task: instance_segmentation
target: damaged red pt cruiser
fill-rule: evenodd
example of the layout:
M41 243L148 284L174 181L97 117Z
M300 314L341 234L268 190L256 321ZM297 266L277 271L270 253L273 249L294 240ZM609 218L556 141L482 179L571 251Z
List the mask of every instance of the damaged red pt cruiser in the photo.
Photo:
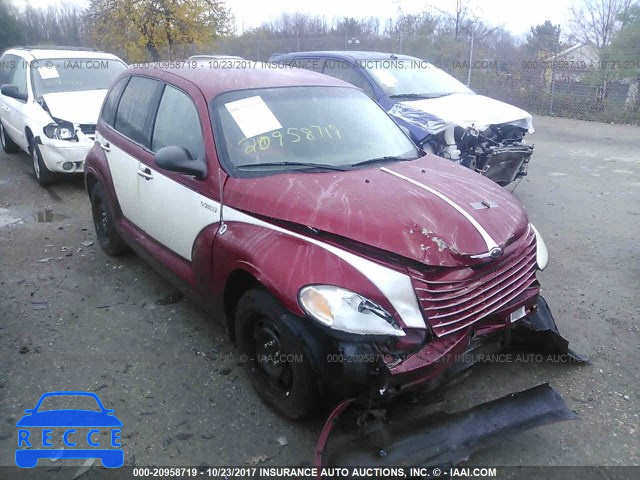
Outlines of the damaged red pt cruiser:
M465 168L420 150L384 111L362 91L339 80L299 69L137 69L126 70L108 92L97 127L96 142L86 159L85 176L97 236L104 251L115 256L132 248L198 302L215 312L223 311L228 332L248 358L248 370L258 395L275 410L291 418L302 418L316 409L321 399L365 398L376 403L417 388L434 389L474 362L476 352L493 352L518 344L560 353L580 361L559 334L550 311L540 294L536 273L548 264L545 244L518 201L497 184ZM571 417L558 395L548 386L521 394L520 414L508 418L499 426L507 431ZM512 398L496 409L514 408Z

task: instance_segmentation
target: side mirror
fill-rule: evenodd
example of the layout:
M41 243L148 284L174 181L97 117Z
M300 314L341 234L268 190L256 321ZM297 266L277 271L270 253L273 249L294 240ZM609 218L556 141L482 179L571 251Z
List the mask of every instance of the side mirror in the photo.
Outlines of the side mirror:
M19 92L17 86L10 84L4 84L0 89L0 93L5 96L19 100L23 101L27 101L27 95Z
M200 180L206 177L206 171L204 163L193 159L188 150L180 146L168 146L160 149L155 156L155 162L158 167L169 171L193 176Z

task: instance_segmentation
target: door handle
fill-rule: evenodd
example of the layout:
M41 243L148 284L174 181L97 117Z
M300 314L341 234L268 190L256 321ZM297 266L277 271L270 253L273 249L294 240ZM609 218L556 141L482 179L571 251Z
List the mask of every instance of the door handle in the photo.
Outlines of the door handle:
M138 175L148 181L149 180L153 179L153 176L150 169L149 168L146 168L142 169L138 169L137 172Z
M3 105L2 110L6 112L10 112L10 108L6 106L4 106Z
M104 151L109 152L110 150L110 146L109 142L103 142L105 143L100 143L100 146Z

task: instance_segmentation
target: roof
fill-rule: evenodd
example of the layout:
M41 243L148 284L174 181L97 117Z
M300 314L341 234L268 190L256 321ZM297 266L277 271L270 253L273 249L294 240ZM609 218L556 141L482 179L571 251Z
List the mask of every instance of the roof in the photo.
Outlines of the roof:
M334 51L329 50L325 51L317 51L295 52L272 55L273 60L293 58L307 57L311 56L340 58L341 59L355 61L368 60L393 59L414 60L416 57L386 52L358 51Z
M27 46L25 47L15 47L6 51L9 52L19 53L20 52L29 54L35 59L76 58L115 59L121 60L115 55L94 49L77 47L50 46Z
M211 68L204 66L197 68L190 68L186 67L161 69L153 68L130 68L122 75L131 74L147 75L151 77L161 78L170 81L170 76L176 76L188 80L199 88L207 98L212 98L221 93L238 90L261 88L296 86L338 86L354 88L351 84L335 78L306 70L288 67L278 67L256 62L252 68Z

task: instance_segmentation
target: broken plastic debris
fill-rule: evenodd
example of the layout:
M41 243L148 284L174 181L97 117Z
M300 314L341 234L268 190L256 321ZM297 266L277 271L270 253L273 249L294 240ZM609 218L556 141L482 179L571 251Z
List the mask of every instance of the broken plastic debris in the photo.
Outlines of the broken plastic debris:
M82 245L86 247L92 246L94 243L94 241L92 240L88 240L86 241L82 241L81 244Z
M278 441L281 446L285 446L288 445L288 441L286 437L284 436L280 436L278 439Z

